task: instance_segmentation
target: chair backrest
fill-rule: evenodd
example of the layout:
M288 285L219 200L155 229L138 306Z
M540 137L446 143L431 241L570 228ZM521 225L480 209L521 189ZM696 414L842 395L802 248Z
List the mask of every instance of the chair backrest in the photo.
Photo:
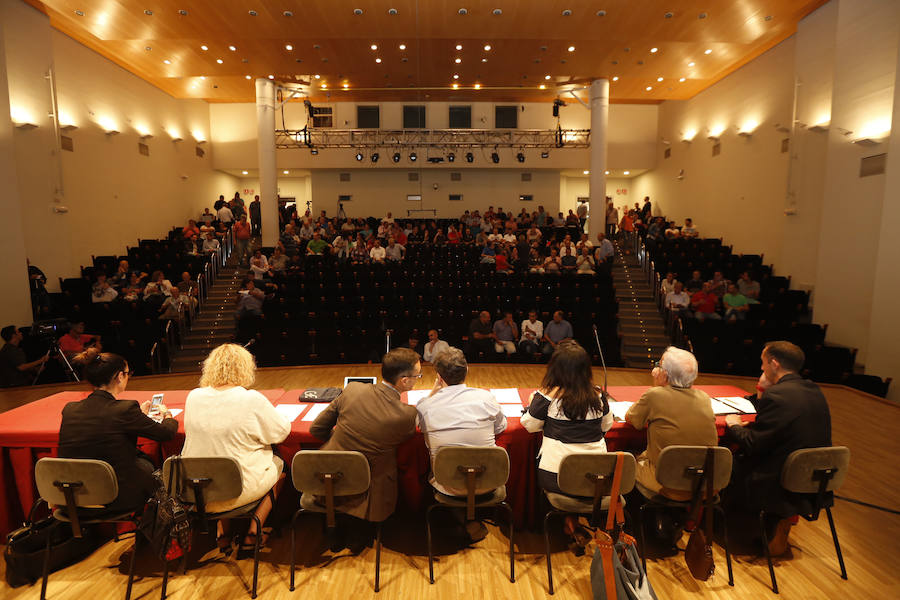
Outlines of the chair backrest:
M509 473L509 458L505 449L496 446L484 447L460 446L444 446L437 451L432 468L436 483L448 489L467 489L468 470L470 469L477 489L496 488L506 484Z
M41 458L35 466L35 479L40 497L50 504L57 505L69 505L64 489L71 489L75 507L84 507L111 504L118 495L118 487L115 472L110 464L101 460L85 459Z
M573 496L593 497L595 493L595 483L599 477L601 496L609 496L616 464L616 453L586 453L575 453L565 456L560 463L558 475L558 484L563 493ZM620 496L632 491L635 483L636 461L633 455L629 453L623 453L623 469L620 484Z
M693 491L696 485L697 478L704 468L708 446L682 446L676 445L663 448L656 463L656 478L663 488L681 491ZM728 449L721 447L713 447L713 488L717 490L725 488L730 481L732 466L732 454Z
M202 503L226 501L239 497L243 490L242 478L238 462L232 457L190 457L170 456L163 465L163 481L169 492L187 503L199 504L195 494L195 483L202 491ZM175 471L170 487L170 475L174 467Z
M369 489L371 480L370 467L366 458L361 452L351 451L302 450L296 453L292 461L291 471L293 484L298 491L315 495L327 495L327 476L331 475L333 496L345 496L363 493Z
M850 449L843 446L833 446L795 450L789 455L783 466L781 476L781 485L788 491L798 493L817 493L821 491L832 491L840 487L844 482L847 476L850 458ZM824 489L820 489L823 476L826 481Z

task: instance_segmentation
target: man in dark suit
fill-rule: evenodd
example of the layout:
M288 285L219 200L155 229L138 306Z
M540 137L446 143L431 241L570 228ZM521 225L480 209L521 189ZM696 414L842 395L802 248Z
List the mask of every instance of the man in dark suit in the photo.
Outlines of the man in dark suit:
M831 428L830 415L826 399L817 385L798 375L805 359L803 351L797 345L784 341L775 341L766 345L761 354L762 370L769 387L761 389L754 403L757 410L756 421L744 425L736 414L727 416L726 440L736 443L738 447L730 489L730 496L740 502L743 508L756 514L763 510L780 518L770 539L770 552L775 556L787 550L787 536L792 522L790 518L798 514L808 514L811 510L809 495L786 492L780 485L781 470L789 454L798 449L831 446Z
M415 434L416 408L401 402L400 394L413 388L422 375L419 355L407 348L397 348L385 354L382 360L382 381L375 385L360 383L349 383L343 391L316 419L311 426L310 434L326 441L321 450L359 451L365 455L371 467L371 485L367 493L345 498L335 504L339 511L368 522L380 522L388 518L394 511L398 494L396 448ZM361 543L368 543L368 534L362 539L357 535L355 540L347 540L352 550L362 550ZM358 522L348 528L348 535L359 534L361 529Z

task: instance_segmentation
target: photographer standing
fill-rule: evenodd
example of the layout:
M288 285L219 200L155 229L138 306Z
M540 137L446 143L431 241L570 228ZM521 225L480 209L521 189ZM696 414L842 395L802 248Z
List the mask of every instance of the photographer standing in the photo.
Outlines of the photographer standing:
M0 351L0 387L10 387L26 385L30 384L34 373L41 365L47 361L48 356L44 355L32 362L27 362L26 354L19 346L24 336L15 325L10 325L0 330L0 335L5 343Z

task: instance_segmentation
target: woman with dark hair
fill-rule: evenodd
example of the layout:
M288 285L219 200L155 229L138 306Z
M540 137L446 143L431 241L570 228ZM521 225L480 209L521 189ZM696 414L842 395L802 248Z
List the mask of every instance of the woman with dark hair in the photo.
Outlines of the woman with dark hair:
M538 473L538 483L544 490L561 494L557 479L560 463L565 456L577 452L590 452L603 453L607 451L604 436L614 423L608 402L593 383L590 355L575 341L566 341L560 343L550 358L541 386L532 396L529 408L519 421L528 432L543 431L543 441L539 456ZM571 547L577 555L583 554L585 545L590 539L590 534L583 528L579 526L576 517L566 517L565 532L574 538Z
M115 511L140 510L159 484L152 474L155 468L149 457L137 448L137 437L160 441L173 440L179 424L162 404L158 408L162 421L158 423L147 415L151 405L150 400L140 405L136 401L116 399L125 391L131 372L125 358L91 348L73 358L73 362L83 365L83 375L96 389L82 401L67 403L62 412L58 454L59 458L92 459L106 461L114 469L118 483L118 497L105 508Z

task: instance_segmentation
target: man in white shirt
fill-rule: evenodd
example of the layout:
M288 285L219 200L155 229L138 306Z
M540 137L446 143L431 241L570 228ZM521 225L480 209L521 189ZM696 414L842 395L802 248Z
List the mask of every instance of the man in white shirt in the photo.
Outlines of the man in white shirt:
M506 429L507 421L494 395L488 390L467 387L464 383L468 368L464 353L459 348L452 347L435 357L434 364L437 376L429 396L419 401L416 407L418 415L417 421L433 460L439 449L445 446L495 446L495 437ZM479 521L465 523L465 529L472 543L485 537L487 531ZM431 482L437 491L449 495L463 496L466 490L446 489L432 480ZM476 494L488 493L491 489L476 489Z
M437 330L432 329L428 331L428 341L425 345L423 355L424 361L430 363L441 353L449 349L450 347L446 341L440 340Z
M103 273L99 273L97 276L97 280L92 289L92 303L106 303L111 302L117 298L118 292L111 286L107 280L107 276Z
M690 295L683 291L683 285L679 282L674 283L674 290L666 295L665 300L665 307L668 309L686 316L689 314L690 302Z
M381 246L380 241L376 238L372 247L369 252L370 257L373 263L384 264L385 260L386 254L385 248Z
M396 243L393 237L390 236L388 246L384 249L387 260L398 262L402 260L405 254L405 246Z
M219 221L227 226L233 222L234 218L233 214L231 210L226 203L217 211L217 217Z
M598 233L597 238L598 242L596 246L595 257L595 261L598 263L610 261L614 255L615 251L613 245L606 237L606 233Z
M220 244L213 233L208 233L202 247L203 251L209 253L216 252L220 249Z
M521 332L521 336L519 344L519 351L526 355L532 355L538 353L540 349L539 343L543 336L543 323L537 319L537 313L534 309L528 312L528 319L523 320L520 328Z

